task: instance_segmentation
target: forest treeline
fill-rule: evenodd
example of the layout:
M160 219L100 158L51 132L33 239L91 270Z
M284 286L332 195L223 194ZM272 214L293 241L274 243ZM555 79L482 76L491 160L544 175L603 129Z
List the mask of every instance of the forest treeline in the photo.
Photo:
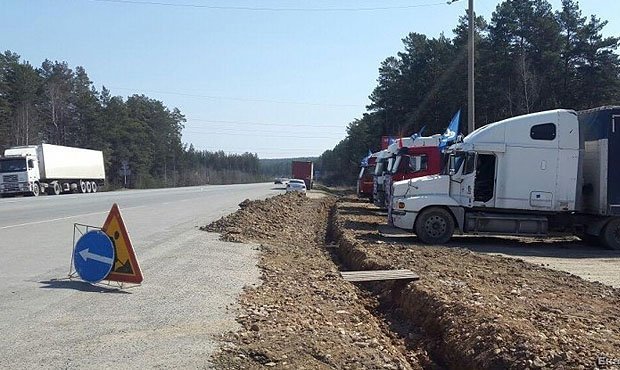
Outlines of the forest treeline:
M169 109L162 102L143 95L133 95L126 98L114 96L104 87L99 91L95 88L83 67L70 68L66 62L45 60L40 67L35 67L13 52L7 51L0 55L0 150L13 146L45 143L103 150L107 177L112 186L124 186L125 177L121 169L124 162L129 169L128 186L141 188L152 187L249 182L260 179L258 155L248 153L230 155L223 152L200 151L181 142L181 131L184 126L185 118L178 108Z
M475 77L476 99L475 123L477 127L512 116L555 108L584 109L620 102L620 63L616 50L620 38L603 36L602 32L607 22L595 16L584 16L576 0L563 0L561 9L554 10L548 0L506 0L498 4L489 21L480 16L476 17L475 53L476 67ZM442 132L456 111L462 109L462 117L467 117L467 49L468 29L467 16L462 16L452 38L442 35L434 39L418 33L411 33L403 39L404 49L395 56L390 56L381 63L377 85L369 96L371 103L363 115L349 124L346 137L331 150L324 151L319 160L325 182L353 184L360 160L367 152L379 150L381 136L409 136L426 125L425 135ZM461 132L466 134L467 122L462 119Z

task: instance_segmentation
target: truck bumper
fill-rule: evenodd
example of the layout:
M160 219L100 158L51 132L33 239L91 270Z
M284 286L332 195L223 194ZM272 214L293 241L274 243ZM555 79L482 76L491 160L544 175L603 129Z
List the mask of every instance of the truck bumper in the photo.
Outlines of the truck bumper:
M396 210L392 209L391 215L392 219L393 226L399 228L408 230L412 230L416 219L419 212Z
M27 193L32 191L32 183L23 182L21 183L4 183L0 184L0 194L18 194Z

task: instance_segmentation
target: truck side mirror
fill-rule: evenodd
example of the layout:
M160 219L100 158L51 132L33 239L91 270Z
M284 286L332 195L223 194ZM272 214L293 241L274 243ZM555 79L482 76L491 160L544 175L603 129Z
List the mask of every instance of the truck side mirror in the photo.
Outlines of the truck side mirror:
M29 159L28 162L28 168L33 169L34 167L34 163L33 159Z

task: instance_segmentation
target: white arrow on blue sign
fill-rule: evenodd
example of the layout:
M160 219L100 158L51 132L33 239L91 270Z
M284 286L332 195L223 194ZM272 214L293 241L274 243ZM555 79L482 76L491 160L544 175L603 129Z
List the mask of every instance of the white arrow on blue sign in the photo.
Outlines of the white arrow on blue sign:
M109 237L102 231L97 230L88 232L81 237L76 244L73 253L74 267L81 279L91 283L97 283L104 279L110 272L114 264L115 258L115 253L113 244Z

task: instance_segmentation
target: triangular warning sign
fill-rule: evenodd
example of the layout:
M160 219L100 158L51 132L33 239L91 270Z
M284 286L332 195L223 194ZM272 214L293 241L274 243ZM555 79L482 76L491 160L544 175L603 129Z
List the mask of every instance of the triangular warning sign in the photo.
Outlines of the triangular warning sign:
M106 233L112 241L115 249L115 262L111 271L105 279L112 281L135 283L141 283L143 279L141 271L125 226L123 221L117 204L113 204L108 216L101 230Z

